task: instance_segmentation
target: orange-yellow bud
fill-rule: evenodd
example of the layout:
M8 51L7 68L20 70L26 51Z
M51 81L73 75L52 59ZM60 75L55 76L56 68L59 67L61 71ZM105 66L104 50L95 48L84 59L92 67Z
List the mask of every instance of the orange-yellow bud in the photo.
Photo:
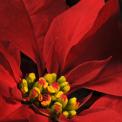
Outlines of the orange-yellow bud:
M77 110L79 106L79 102L77 102L77 98L73 97L74 98L70 98L66 108L68 110Z
M49 106L51 102L51 96L48 94L44 94L43 97L43 99L41 103L42 106L45 107Z
M62 104L58 102L55 102L53 106L52 104L51 111L54 112L56 114L58 114L62 112Z
M63 114L67 119L69 116L69 112L68 111L64 111Z
M51 93L57 93L60 89L60 87L58 83L56 82L53 83L53 84L47 87L48 92Z
M29 84L34 82L36 78L36 77L35 73L29 73L26 79Z
M57 75L53 73L51 74L49 73L44 76L44 77L46 81L50 84L53 84L51 83L55 82Z
M66 80L65 76L62 76L57 80L60 84L66 82Z
M39 78L39 79L38 83L43 86L44 89L47 88L48 84L44 78L43 77Z
M63 108L67 105L68 101L68 99L66 95L64 94L63 94L56 100L61 103Z
M75 110L71 110L70 112L69 110L69 117L71 118L75 116L77 114Z
M22 79L22 81L20 85L21 85L21 89L20 87L22 93L25 94L28 92L28 84L26 80L24 79Z
M41 93L38 95L38 100L40 103L43 99L43 97Z
M61 89L64 93L67 93L70 89L70 85L69 84L65 86Z
M61 91L58 91L55 96L57 99L61 97L61 95L65 94Z
M38 96L40 93L40 89L36 87L33 87L31 91L30 90L29 98L32 99L38 97Z

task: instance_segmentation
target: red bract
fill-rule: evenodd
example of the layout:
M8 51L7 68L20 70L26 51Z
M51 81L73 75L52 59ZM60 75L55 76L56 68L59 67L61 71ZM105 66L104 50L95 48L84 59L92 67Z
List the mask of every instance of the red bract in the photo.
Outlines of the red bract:
M22 52L26 55L30 57L38 66L39 73L40 77L45 71L45 68L49 72L54 72L60 75L65 75L67 79L71 86L71 93L79 88L84 88L100 92L104 94L104 96L100 97L95 103L86 110L81 112L75 117L69 120L62 117L59 118L59 121L64 122L70 121L75 122L79 121L88 122L122 122L121 116L122 112L121 108L122 106L122 91L121 87L122 83L122 71L121 40L122 38L121 33L122 28L121 23L119 19L119 11L118 0L108 0L105 4L104 0L82 0L72 7L68 8L63 0L45 0L47 1L41 0L32 1L28 0L1 0L0 3L0 121L3 122L15 121L18 122L26 122L45 121L43 122L51 121L47 117L40 115L36 113L28 106L24 105L20 102L21 100L21 95L17 87L17 85L21 77L20 64L20 52ZM85 100L81 100L83 104L89 99L93 96L92 92ZM82 94L78 94L79 96Z

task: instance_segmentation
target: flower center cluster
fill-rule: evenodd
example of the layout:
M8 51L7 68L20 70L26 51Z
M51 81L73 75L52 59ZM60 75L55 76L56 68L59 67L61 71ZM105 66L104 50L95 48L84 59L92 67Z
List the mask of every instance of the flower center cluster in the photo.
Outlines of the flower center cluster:
M70 90L70 86L69 84L64 76L57 78L57 75L54 73L49 73L45 75L43 76L45 77L41 77L37 80L36 81L36 77L34 73L30 73L24 78L23 78L19 84L19 88L21 91L23 98L23 100L25 100L32 104L36 105L39 108L44 108L49 110L52 116L52 114L55 114L57 116L61 115L62 113L66 118L70 118L76 115L76 110L77 110L79 106L79 102L77 102L77 98L73 97L68 99L67 95L65 94Z

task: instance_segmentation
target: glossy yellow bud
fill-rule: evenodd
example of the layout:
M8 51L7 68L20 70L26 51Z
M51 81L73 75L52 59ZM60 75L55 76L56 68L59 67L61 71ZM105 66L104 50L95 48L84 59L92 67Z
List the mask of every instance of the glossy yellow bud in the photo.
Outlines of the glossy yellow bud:
M48 84L46 80L42 77L40 77L38 82L45 90L47 88Z
M57 74L55 73L50 74L52 75L53 81L56 81L57 77Z
M68 99L66 95L64 94L63 94L56 100L61 103L63 108L67 105L68 101Z
M65 76L62 76L57 80L60 84L66 82L66 80Z
M33 87L31 91L30 90L29 98L32 99L38 97L38 96L40 93L40 89L36 87Z
M65 93L67 93L70 89L70 85L65 85L67 86L64 86L61 90Z
M54 112L56 114L58 114L62 112L62 104L58 102L55 102L53 106L52 104L51 111Z
M42 90L42 85L41 85L37 82L35 82L33 86L34 87L36 87L40 89L41 92Z
M48 92L51 93L57 93L60 89L60 87L58 83L56 82L53 83L49 86L47 88Z
M60 98L61 96L61 95L65 94L61 91L59 91L55 96L56 98Z
M61 89L66 86L70 84L68 82L64 82L60 84Z
M49 93L55 93L55 89L51 86L48 86L47 89Z
M77 98L73 97L74 98L70 98L66 108L68 110L77 110L79 106L79 103L77 102Z
M69 117L73 117L77 114L75 110L71 110L70 112L69 110Z
M53 95L51 95L51 100L54 101L56 100L56 97Z
M48 73L48 75L47 73L44 77L46 81L50 84L52 84L55 80L54 75Z
M72 97L74 98L70 98L68 104L72 104L71 105L76 103L77 99L76 97Z
M69 112L68 111L64 111L63 114L67 119L69 116Z
M27 93L28 91L28 85L26 80L24 79L22 79L21 86L21 90L23 94Z
M29 84L34 82L36 78L36 77L35 73L29 73L29 74L26 79Z

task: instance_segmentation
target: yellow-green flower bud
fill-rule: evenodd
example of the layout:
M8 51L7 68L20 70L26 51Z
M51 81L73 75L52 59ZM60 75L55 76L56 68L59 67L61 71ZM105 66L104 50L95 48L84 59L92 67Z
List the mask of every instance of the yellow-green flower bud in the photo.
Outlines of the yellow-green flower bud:
M57 80L60 84L66 82L66 80L65 76L62 76Z
M55 89L51 86L48 86L47 89L49 93L55 93Z
M69 110L69 117L73 117L77 114L75 110L71 110L70 112Z
M55 96L57 99L61 97L61 95L65 94L61 91L59 91Z
M29 74L26 79L29 84L34 82L36 78L36 77L35 73L29 73Z
M61 103L63 108L67 105L68 101L68 99L66 95L64 94L63 94L56 100Z
M54 112L56 114L60 114L62 111L62 104L58 102L55 102L53 106L52 104L51 111Z
M77 98L73 97L74 98L70 98L66 108L68 110L77 110L79 106L79 102L77 102Z
M69 112L68 111L64 111L63 114L67 119L69 116Z
M40 89L41 92L42 90L42 85L41 85L37 82L35 82L33 86L34 87L36 87Z
M31 91L30 92L29 97L30 99L34 99L34 98L38 97L38 96L40 93L40 89L36 87L33 87Z
M65 93L67 93L70 89L70 85L65 85L67 86L64 86L61 90Z
M28 92L28 84L26 80L24 79L22 79L22 81L20 85L21 85L21 89L20 87L22 93L24 94Z
M68 104L72 104L70 105L76 104L77 98L75 97L71 98L70 97Z
M51 100L53 101L57 100L56 99L55 95L51 95Z
M46 81L50 84L51 84L55 81L55 77L53 73L53 75L48 73L48 75L47 73L44 77Z
M57 74L55 73L50 74L52 75L53 81L56 81L57 77Z
M66 86L70 84L68 82L64 82L60 84L61 89Z
M48 84L46 80L42 77L40 77L38 82L45 90L47 88Z
M54 83L47 87L48 92L51 93L57 93L60 89L60 87L58 83L56 82L54 82Z

